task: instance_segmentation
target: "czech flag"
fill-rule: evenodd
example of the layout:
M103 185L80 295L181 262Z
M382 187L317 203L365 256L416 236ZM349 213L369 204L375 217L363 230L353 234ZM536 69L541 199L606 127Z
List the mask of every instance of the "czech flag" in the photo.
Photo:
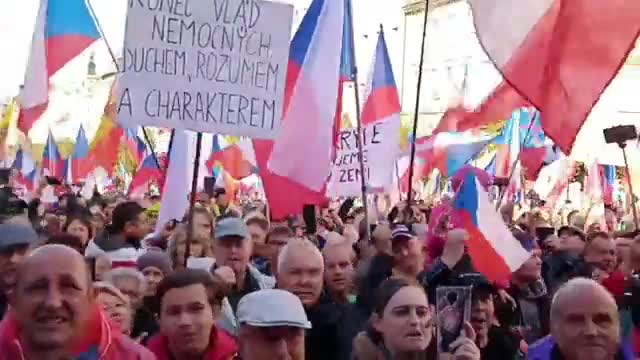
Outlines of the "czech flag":
M145 156L146 150L146 145L144 141L138 136L136 129L127 129L124 132L124 138L125 146L128 151L137 164L140 164L143 160Z
M220 146L219 141L214 138L213 150L206 164L211 173L216 166L222 167L231 176L236 179L242 179L258 171L255 153L251 141L247 138L243 138L239 141L224 148L216 151Z
M37 168L35 163L32 158L27 152L20 148L17 152L13 163L12 168L18 170L16 181L23 186L30 192L34 190L38 185L39 178L38 174L39 172Z
M522 139L521 134L521 118L528 116L528 112L522 108L513 112L510 119L506 123L499 136L497 136L495 140L496 148L496 177L509 177L511 173L515 170L515 161L518 157L520 152Z
M72 160L72 181L75 183L85 179L93 169L93 165L89 157L89 146L82 124L79 129L74 148L74 151L71 158Z
M18 122L18 128L26 135L48 107L49 79L70 61L91 45L95 41L101 37L87 6L87 0L41 0L36 20L35 30L32 39L31 51L26 71L21 105L22 109Z
M362 125L366 126L370 124L385 121L388 119L400 122L400 117L401 107L397 88L383 30L381 29L378 38L373 65L370 84L362 111Z
M281 130L278 137L274 142L268 165L269 169L274 173L287 178L311 190L320 191L324 187L331 168L337 105L339 93L342 45L344 35L345 1L329 0L313 0L299 28L291 42L285 96L285 107Z
M72 184L74 183L73 174L73 168L74 170L73 162L73 158L70 156L63 160L63 176L61 179L64 185L65 184Z
M453 203L454 215L458 224L468 232L469 238L466 244L475 269L482 273L491 281L498 281L508 279L513 271L517 271L531 256L515 238L489 199L488 194L472 172L468 172L465 179L457 193Z
M566 154L570 154L577 135L598 99L622 66L640 34L640 2L624 0L597 1L589 0L492 0L470 0L477 35L490 60L495 63L505 80L496 88L479 110L484 114L491 114L494 119L507 118L514 108L529 103L542 112L542 127L546 135ZM505 14L518 21L505 22Z
M50 130L48 136L43 152L42 161L42 167L44 174L50 176L55 177L61 180L64 180L66 174L64 172L65 168L64 161L61 157L58 147Z
M495 139L484 136L480 137L467 133L450 133L446 132L436 134L428 137L416 140L416 157L420 157L428 166L425 167L423 176L428 176L435 168L439 169L443 176L452 177L470 161L474 158L490 144Z
M602 173L601 179L602 181L602 186L603 198L604 204L609 206L613 205L614 201L613 195L616 184L617 178L616 171L616 167L612 165L601 165L600 170Z
M349 27L351 21L345 18L350 15L350 0L313 0L298 29L291 43L285 95L285 114L280 135L275 141L265 140L253 140L257 162L270 206L272 219L282 219L289 215L302 213L303 204L322 204L327 203L324 189L331 165L336 126L336 112L340 110L339 103L339 91L345 76L344 71L350 68L347 64L350 60L347 56L349 43L345 44L345 31L352 31Z
M139 197L144 195L148 190L148 186L150 182L156 182L161 190L162 188L162 184L163 172L158 167L153 155L148 155L144 160L131 181L129 189L129 196L134 197Z

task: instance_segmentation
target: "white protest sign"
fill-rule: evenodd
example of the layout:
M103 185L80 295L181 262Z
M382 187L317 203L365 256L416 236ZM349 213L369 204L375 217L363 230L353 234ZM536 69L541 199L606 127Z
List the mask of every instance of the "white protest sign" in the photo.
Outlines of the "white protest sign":
M387 188L393 184L395 165L400 150L399 143L400 121L398 117L379 123L371 124L364 128L362 136L364 171L367 188ZM329 181L327 185L327 196L331 197L346 196L358 196L361 192L361 173L359 161L359 154L357 144L357 129L351 129L340 132L338 141L336 158L333 165Z
M129 0L121 72L117 79L118 121L125 127L144 125L268 139L276 138L282 117L293 9L292 5L260 0Z

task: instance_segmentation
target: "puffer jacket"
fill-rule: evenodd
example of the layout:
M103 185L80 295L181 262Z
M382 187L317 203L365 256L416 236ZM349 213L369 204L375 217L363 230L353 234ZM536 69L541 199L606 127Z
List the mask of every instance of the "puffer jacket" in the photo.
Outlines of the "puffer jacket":
M239 327L235 314L231 305L227 298L223 299L221 312L222 316L218 323L219 326L233 336L237 336ZM252 265L248 265L249 273L257 283L260 290L274 288L275 284L275 278L263 274L256 268Z
M554 355L557 351L557 347L555 342L551 336L548 336L541 339L529 347L527 359L530 360L554 360L558 359L557 354L554 358ZM616 360L631 360L635 359L632 347L629 341L624 341L616 358Z
M76 350L73 358L78 358L90 360L153 360L157 358L148 350L114 329L112 327L102 312L96 307L95 311L88 329L85 333L83 338L76 345ZM10 310L0 324L0 360L18 360L25 359L23 351L23 347L19 340L20 337L18 324Z

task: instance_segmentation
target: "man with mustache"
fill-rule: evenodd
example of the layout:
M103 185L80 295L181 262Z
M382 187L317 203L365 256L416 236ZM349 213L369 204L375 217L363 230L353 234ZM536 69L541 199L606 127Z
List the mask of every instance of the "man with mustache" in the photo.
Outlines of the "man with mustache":
M31 246L38 240L38 236L34 229L28 224L17 224L7 223L5 224L0 224L0 319L4 316L8 306L8 295L15 285L18 267L28 253Z
M29 360L87 359L120 360L141 360L154 359L153 355L147 350L112 328L106 317L100 310L95 300L88 269L82 256L75 249L62 245L46 245L35 250L25 258L19 268L15 287L10 296L10 309L0 325L0 360L24 359Z

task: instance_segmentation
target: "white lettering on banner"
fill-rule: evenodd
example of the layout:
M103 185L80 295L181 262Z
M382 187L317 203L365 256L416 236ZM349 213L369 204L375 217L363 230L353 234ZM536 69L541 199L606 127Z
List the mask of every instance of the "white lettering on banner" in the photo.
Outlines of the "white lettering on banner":
M397 115L382 122L371 124L363 129L362 140L363 147L362 158L364 165L364 172L365 184L370 188L387 188L393 184L394 167L399 153L400 120ZM358 196L361 192L361 180L360 156L357 144L357 129L351 129L340 132L337 147L337 153L333 164L330 178L327 187L327 196L331 197L346 196Z
M145 125L268 139L276 138L282 120L285 86L293 12L293 6L264 0L128 0L128 11L121 71L117 79L118 121L127 127Z

